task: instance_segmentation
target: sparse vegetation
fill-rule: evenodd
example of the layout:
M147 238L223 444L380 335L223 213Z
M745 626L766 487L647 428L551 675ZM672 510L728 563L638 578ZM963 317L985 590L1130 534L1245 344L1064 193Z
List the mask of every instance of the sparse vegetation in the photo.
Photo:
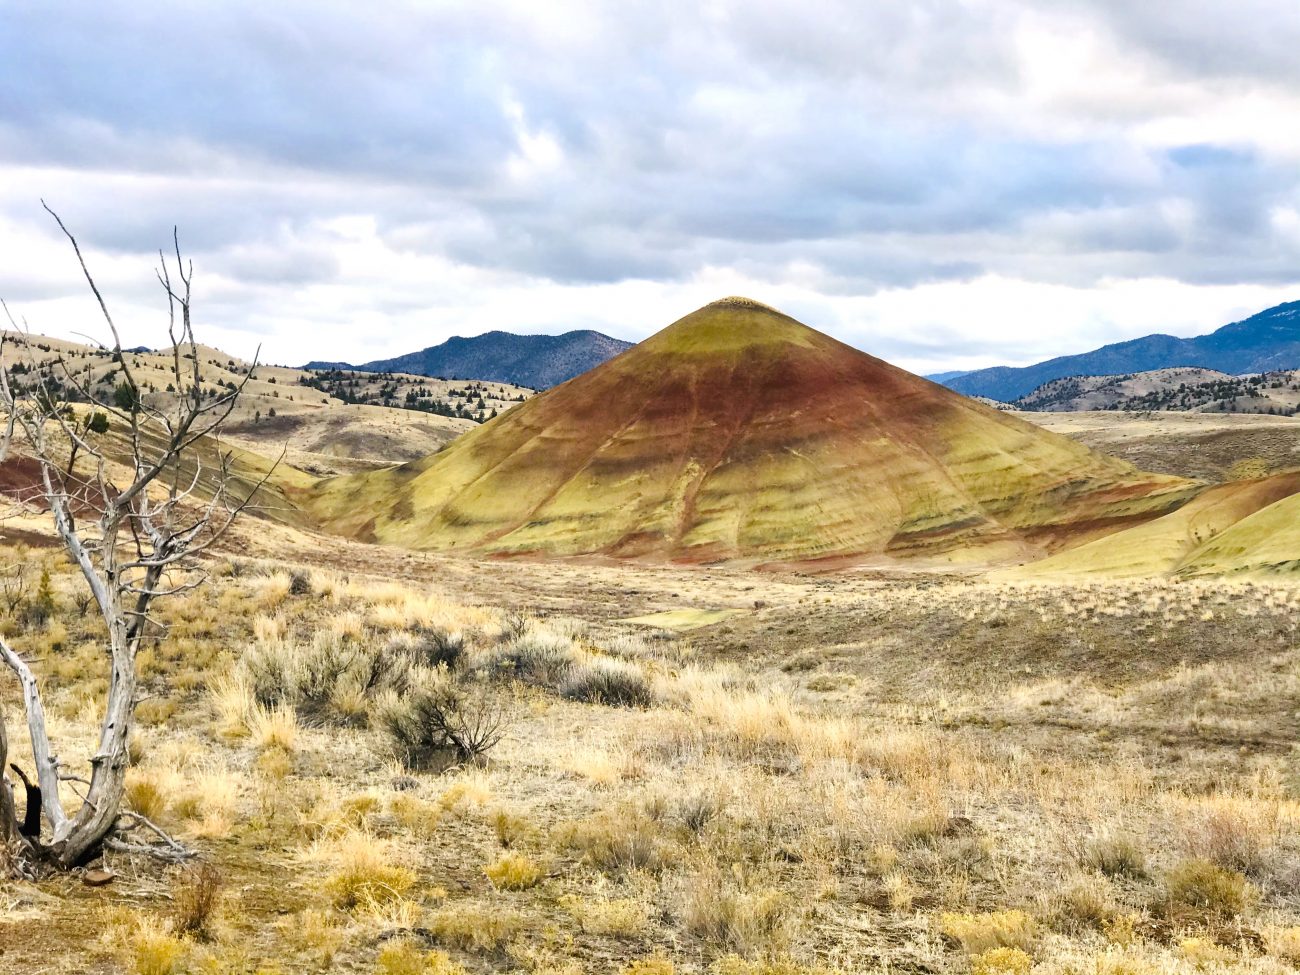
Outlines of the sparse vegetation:
M146 673L172 717L141 732L127 780L127 804L203 852L202 865L141 875L141 896L103 951L122 971L296 970L577 972L598 953L597 971L832 975L905 951L940 972L1021 975L1031 969L1120 973L1236 969L1250 958L1290 965L1300 923L1284 887L1300 860L1296 809L1285 784L1286 752L1239 750L1292 707L1298 593L1285 585L1184 583L871 585L827 591L818 579L768 582L762 615L678 638L552 612L515 628L502 612L386 578L246 560L215 573L211 589L164 610L170 633L146 655ZM403 710L423 687L479 697L510 719L486 762L460 762L446 739L415 736L442 760L397 763L386 715ZM66 650L39 657L51 678L50 715L94 746L81 695L93 675L97 619L76 613L67 563L49 559L50 590ZM590 659L628 661L652 693L633 707L568 692L566 683ZM369 670L372 648L394 678L345 708L339 688ZM1130 660L1134 634L1154 636L1140 665L1117 676L1105 661ZM807 678L834 668L859 680L813 694ZM72 899L53 909L53 930L74 931L82 918ZM1258 933L1249 947L1224 933L1239 926ZM223 881L205 886L195 872L210 863ZM55 970L75 971L81 959L56 953ZM833 632L869 634L872 652ZM987 634L996 633L998 658L984 658ZM720 660L733 645L746 648L743 660ZM910 678L920 660L927 671L922 688ZM554 569L526 568L551 584Z

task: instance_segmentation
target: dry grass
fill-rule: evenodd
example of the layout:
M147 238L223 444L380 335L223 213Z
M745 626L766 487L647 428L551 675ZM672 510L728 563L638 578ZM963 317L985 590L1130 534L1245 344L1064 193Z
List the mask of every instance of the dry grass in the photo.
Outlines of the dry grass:
M1039 928L1037 921L1024 911L1016 910L975 913L945 913L940 919L940 927L944 936L958 943L967 954L974 956L999 948L1017 949L1023 951L1031 949L1037 940Z
M173 884L173 930L183 936L202 936L208 933L221 899L224 881L221 872L210 864L198 864L183 871Z
M797 921L797 907L782 893L770 887L751 885L734 878L726 878L716 871L709 871L690 880L683 906L683 917L686 930L719 951L735 953L745 957L773 955L788 946L791 932Z
M398 900L417 883L417 874L404 863L406 858L399 855L392 842L365 832L352 830L326 840L310 851L310 859L323 861L329 867L321 887L336 907L346 911L360 907L374 908Z
M1239 915L1253 899L1255 892L1243 875L1203 859L1191 859L1179 863L1170 871L1165 880L1166 891L1171 905L1189 908L1212 914Z
M219 578L205 597L167 610L183 633L150 649L150 680L171 715L137 735L127 800L202 852L226 879L211 908L187 908L171 874L137 868L138 909L105 950L124 972L155 962L177 971L607 972L796 975L889 968L989 975L1037 975L1225 972L1274 975L1300 957L1300 915L1286 892L1300 868L1300 821L1289 774L1288 725L1300 679L1295 590L1263 585L1146 584L1079 586L902 583L503 565L500 592L481 583L460 597L361 572L402 557L377 549L348 570L310 571L309 592L295 593L292 565L249 566ZM415 648L427 626L462 641L457 670L511 703L516 723L485 765L440 774L395 766L368 696L350 709L331 693L329 717L258 697L256 680L232 649L254 647L291 661L356 646ZM46 702L63 761L85 761L96 743L97 633L72 611L67 566L52 573L67 650L47 654L35 633L24 646L52 681ZM24 900L26 888L0 885L0 971L81 971L85 957L85 900L46 883L49 901ZM616 600L633 580L664 608L670 594L711 605L766 607L682 638L632 631L594 613L583 621L565 616L607 591ZM646 679L652 697L636 703L571 690L592 662ZM554 597L541 620L467 602L481 590L511 608ZM23 746L12 691L2 691L15 755ZM40 918L39 953L15 936Z
M293 752L297 741L298 733L298 722L294 709L284 706L272 708L254 707L249 716L249 730L253 743L261 749L277 749L286 753Z

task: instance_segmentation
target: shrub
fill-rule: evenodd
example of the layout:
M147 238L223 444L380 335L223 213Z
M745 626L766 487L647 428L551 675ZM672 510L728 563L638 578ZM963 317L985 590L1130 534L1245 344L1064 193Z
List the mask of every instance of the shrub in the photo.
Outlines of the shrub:
M1190 859L1179 864L1166 876L1165 885L1170 904L1194 908L1210 913L1234 916L1241 913L1250 901L1252 890L1243 874L1223 868L1205 859Z
M571 848L582 853L587 861L596 868L606 872L634 869L652 871L658 871L664 867L666 858L665 844L657 824L643 812L631 807L620 807L596 814L570 826L562 840Z
M125 788L125 799L130 810L152 820L157 820L166 809L168 798L160 785L153 777L135 774L128 778Z
M155 923L140 923L131 934L128 946L131 967L135 975L171 975L179 971L181 961L185 953L185 942Z
M610 657L593 656L579 663L573 664L567 671L558 688L560 694L567 699L624 707L647 707L654 703L655 697L652 687L642 668L635 663Z
M388 799L388 812L403 826L422 839L430 838L436 832L443 815L443 810L439 805L429 802L407 792L402 792Z
M1264 942L1269 954L1295 965L1300 965L1300 926L1292 927L1276 927L1268 929L1264 932Z
M988 950L971 958L971 975L1028 975L1033 965L1032 959L1025 951L1015 948L1002 947Z
M285 936L301 950L313 952L318 956L323 967L332 967L335 953L344 941L344 932L336 911L307 909L282 921Z
M1250 800L1227 796L1204 800L1194 821L1185 827L1187 850L1195 857L1211 861L1221 867L1251 875L1258 875L1266 869L1279 827L1277 821L1262 813L1259 806Z
M369 699L385 690L402 691L406 688L412 660L397 644L354 639L322 631L308 647L278 640L260 644L245 655L242 666L248 688L257 704L268 709L283 706L292 707L308 724L361 725L367 723L366 707Z
M288 754L295 749L298 728L296 712L284 704L271 709L258 707L253 710L249 717L248 723L251 736L255 744L264 749L273 749Z
M444 666L449 670L455 670L463 661L466 648L466 641L463 633L423 627L415 631L408 645L408 651L417 664L433 669Z
M1139 938L1138 927L1142 919L1139 915L1132 913L1124 913L1115 916L1102 923L1102 931L1106 939L1113 944L1123 947L1134 944Z
M622 937L632 937L644 933L648 924L647 912L643 904L632 898L590 899L571 894L560 897L559 904L575 918L584 933Z
M395 757L408 769L445 768L453 764L481 763L506 735L509 715L483 683L460 684L453 681L444 667L426 674L404 697L390 697L380 711L379 720L390 741Z
M531 859L521 854L505 853L498 860L484 868L484 873L496 889L517 891L529 889L537 884L543 876L541 867Z
M946 913L941 916L941 930L944 936L959 944L968 955L975 956L999 947L1029 950L1037 939L1037 923L1033 917L1018 909L984 913Z
M290 573L289 595L296 596L310 595L313 591L312 578L310 571L303 569L297 569Z
M656 954L631 961L620 971L619 975L674 975L675 968L673 962L665 956Z
M1212 939L1204 937L1188 937L1180 940L1178 948L1181 956L1198 969L1217 968L1230 963L1233 959L1233 952L1215 943Z
M531 684L553 686L564 678L576 659L576 652L572 641L565 637L549 633L533 633L529 632L512 639L496 650L490 661L494 669L502 674Z
M900 871L894 871L887 874L882 878L881 885L882 892L891 910L898 912L906 912L912 909L916 895L914 887L906 874Z
M1066 929L1101 929L1116 913L1113 891L1108 881L1094 874L1081 876L1062 888L1052 899L1055 919Z
M490 816L494 832L500 845L504 848L511 848L533 833L533 829L526 819L505 809L498 809Z
M24 620L29 626L38 627L43 626L56 614L56 609L50 573L48 567L43 567L39 579L37 592L25 609L23 615Z
M172 913L175 931L182 935L204 935L207 931L208 925L219 904L223 881L220 871L210 864L200 864L184 870L173 884L173 900Z
M516 610L512 610L506 613L501 620L502 632L507 640L517 642L527 633L532 624L532 619L526 614Z
M1136 837L1121 834L1096 836L1089 840L1084 849L1081 859L1083 865L1109 876L1126 876L1137 879L1146 875L1145 854Z
M383 975L464 975L465 971L463 967L452 961L446 953L441 951L425 952L409 941L396 941L388 944L381 950L377 958L377 971Z
M698 835L722 812L723 804L720 798L712 792L700 791L684 798L679 805L678 815L684 826L693 834Z

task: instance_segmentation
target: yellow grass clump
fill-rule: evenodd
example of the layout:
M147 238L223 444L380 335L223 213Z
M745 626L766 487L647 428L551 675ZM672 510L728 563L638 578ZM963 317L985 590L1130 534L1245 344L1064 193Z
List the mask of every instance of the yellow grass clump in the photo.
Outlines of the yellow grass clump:
M492 863L483 868L484 873L496 889L516 891L526 890L534 886L541 880L543 873L542 867L530 858L522 854L507 852Z
M363 905L382 905L399 899L416 884L416 873L402 863L408 859L400 855L392 842L361 831L350 831L328 840L309 852L309 859L323 859L330 868L322 883L322 887L337 908L348 910Z
M940 929L944 936L958 943L968 955L975 956L996 948L1010 948L1028 951L1035 944L1038 934L1038 925L1035 919L1024 911L1015 910L979 913L944 913L940 919Z

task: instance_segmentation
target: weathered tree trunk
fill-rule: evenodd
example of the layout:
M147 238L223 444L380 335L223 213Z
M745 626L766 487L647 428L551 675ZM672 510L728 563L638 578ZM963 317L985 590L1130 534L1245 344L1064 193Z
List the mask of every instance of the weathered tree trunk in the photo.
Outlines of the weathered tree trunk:
M128 759L128 743L132 725L137 683L134 657L135 641L128 638L124 621L119 619L113 628L112 649L112 672L105 714L101 727L99 748L91 760L92 771L86 800L61 834L56 830L51 847L52 853L64 867L79 865L96 854L117 821L124 791Z
M0 705L0 846L7 847L16 839L17 818L12 789L6 774L8 767L8 746L3 707Z

